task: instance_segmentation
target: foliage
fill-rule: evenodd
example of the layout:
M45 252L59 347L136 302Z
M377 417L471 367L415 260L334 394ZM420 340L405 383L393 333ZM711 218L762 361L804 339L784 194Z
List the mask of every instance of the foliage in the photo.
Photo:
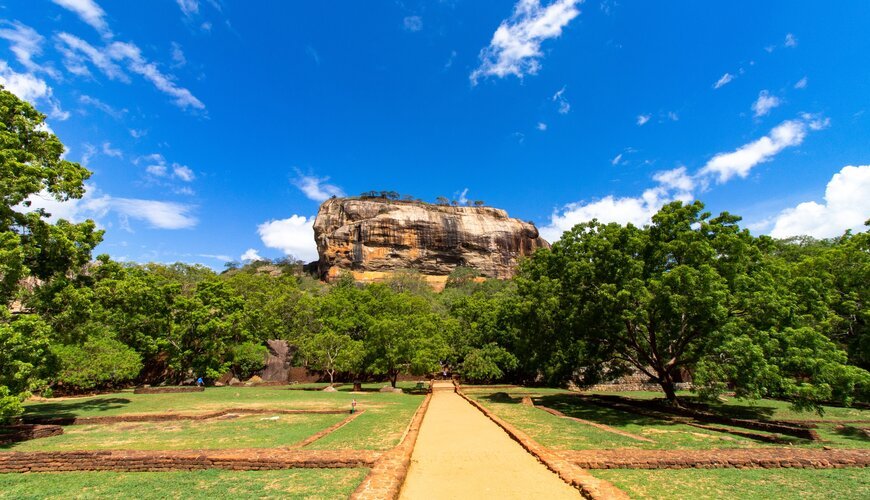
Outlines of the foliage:
M141 357L131 348L114 338L106 328L100 325L91 324L84 327L89 330L86 341L80 345L55 345L52 349L59 362L59 368L54 375L54 379L65 386L85 390L115 385L129 381L137 376L142 366Z
M303 352L308 356L309 366L315 369L323 370L328 374L331 386L334 382L335 371L354 371L359 369L364 355L363 342L359 340L355 340L347 334L342 334L326 329L313 335L303 346Z
M241 379L248 379L254 372L263 368L268 354L268 348L258 343L248 341L234 346L231 349L232 368L236 376Z
M592 381L630 366L659 383L671 403L678 404L674 386L683 370L695 371L695 382L708 397L730 387L744 398L768 395L790 398L797 407L818 407L823 400L835 399L845 402L867 379L866 372L846 366L845 355L821 334L818 326L827 318L826 305L807 279L792 278L782 260L770 255L770 239L755 239L736 225L740 218L724 213L712 219L699 201L689 205L674 201L654 216L651 225L641 228L594 222L577 225L548 251L538 252L524 264L519 277L514 322L521 334L517 350L527 377L541 377L552 382L575 378Z
M504 374L503 367L509 370L515 368L518 362L515 356L502 347L494 343L490 343L481 348L473 348L464 358L462 366L462 374L464 378L472 382L482 382L486 383L503 378Z

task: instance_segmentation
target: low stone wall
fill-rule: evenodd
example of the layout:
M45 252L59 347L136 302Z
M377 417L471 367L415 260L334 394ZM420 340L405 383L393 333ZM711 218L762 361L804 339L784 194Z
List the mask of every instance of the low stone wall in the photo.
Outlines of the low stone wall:
M351 414L341 421L308 437L302 441L293 445L293 448L302 448L345 426L357 418L365 412L365 410L361 410Z
M576 465L553 451L542 446L526 434L500 418L476 401L466 396L457 384L456 392L503 429L517 442L563 480L580 491L584 497L591 499L612 499L629 500L628 495L608 482L593 476Z
M276 449L227 449L220 450L138 451L123 450L119 451L21 452L0 453L0 473L91 471L156 472L180 470L225 469L230 470L270 470L294 468L341 468L372 467L381 456L383 452L368 450L298 450Z
M373 500L394 499L398 497L409 467L411 457L423 419L428 408L432 395L428 394L416 412L399 445L386 453L381 457L363 481L351 495L351 500Z
M29 440L55 436L63 434L62 426L56 425L26 424L4 426L0 427L0 431L4 431L0 435L0 445L4 445Z
M170 387L138 387L133 390L134 394L153 394L176 393L183 393L202 392L206 389L201 386L174 386Z
M839 449L761 448L756 449L684 450L648 450L626 449L569 451L558 452L562 457L585 469L672 469L695 468L823 468L864 467L870 466L870 449Z
M58 425L82 425L105 424L132 422L170 421L187 420L203 420L215 418L231 414L348 414L350 410L316 409L281 409L259 408L231 408L218 411L194 414L172 413L162 413L88 417L48 417L28 416L22 417L25 422L33 424Z

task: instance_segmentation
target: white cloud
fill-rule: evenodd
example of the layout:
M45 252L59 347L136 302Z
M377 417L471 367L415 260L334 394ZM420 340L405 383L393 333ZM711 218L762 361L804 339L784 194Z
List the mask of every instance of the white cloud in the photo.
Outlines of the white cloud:
M198 257L202 257L217 260L223 262L229 262L233 261L232 257L222 254L206 254L197 254Z
M808 129L813 130L818 130L827 126L827 121L810 115L803 115L801 119L791 120L783 122L771 130L769 134L742 146L734 151L715 155L700 171L700 176L715 176L720 184L735 176L745 178L753 168L760 163L768 161L774 156L786 148L801 144L805 137Z
M636 122L638 126L642 126L648 122L651 118L651 115L648 114L644 115L643 114L637 116Z
M187 61L183 51L180 45L176 42L171 42L171 57L173 62L172 67L176 68L186 66Z
M520 78L528 74L536 74L540 67L540 60L543 56L541 45L543 41L560 36L564 27L580 13L576 6L581 0L556 0L546 7L542 6L540 0L518 0L511 18L503 20L495 32L489 45L481 50L479 57L481 61L480 66L471 73L470 78L473 85L482 77L495 76L502 78L510 74Z
M537 130L542 131L546 131L547 129L547 124L543 122L538 122L536 126Z
M566 90L566 86L564 86L552 96L552 101L558 103L558 112L561 114L566 114L570 112L571 106L570 104L564 96Z
M0 21L0 26L6 26L0 30L0 37L10 42L10 50L16 57L19 63L28 71L32 73L44 72L53 78L58 78L61 76L54 68L49 65L36 63L33 58L41 55L44 38L32 28L17 21L9 22L11 21Z
M249 261L251 262L256 261L260 261L265 260L259 255L258 251L252 248L248 248L240 257L240 261Z
M173 164L173 176L185 182L192 182L195 178L195 174L189 167L182 165L177 164Z
M94 0L51 0L56 4L75 13L82 21L88 24L98 31L102 35L108 37L112 36L111 32L105 19L105 12Z
M731 74L726 72L713 86L714 89L718 89L731 82L735 77Z
M195 208L190 205L173 202L125 198L110 198L110 205L112 209L129 218L145 221L155 228L164 229L184 229L194 227L199 221L189 213Z
M540 228L541 235L551 242L560 238L562 233L577 224L595 219L604 222L630 223L641 226L650 222L652 216L665 204L676 200L688 202L694 199L694 190L708 187L711 177L717 177L719 183L725 182L734 176L745 177L754 166L761 162L769 160L784 148L801 144L808 131L819 130L828 126L829 120L816 115L803 114L800 118L784 122L773 129L769 134L730 153L721 153L715 156L695 175L690 175L684 166L656 173L652 176L657 185L646 190L639 196L618 197L611 195L595 201L570 203L557 210L551 215L549 223ZM619 154L610 162L615 165L622 161L623 154ZM870 211L866 203L858 210L866 216ZM868 190L865 180L864 187L857 188L855 192L867 194ZM853 178L842 182L861 183Z
M132 137L137 139L143 137L147 134L147 130L143 129L130 129L129 132Z
M298 188L311 200L321 202L326 200L333 196L340 197L345 196L345 193L338 187L334 185L326 183L329 179L328 177L320 178L313 176L303 175L297 170L298 177L291 182Z
M795 36L791 33L788 33L785 38L784 45L786 47L793 48L797 46L797 40Z
M819 238L826 238L838 236L848 229L858 232L862 230L865 222L870 216L870 165L843 167L839 172L833 175L826 187L823 204L812 201L801 203L794 207L782 211L776 218L770 235L779 238L801 235L807 235Z
M58 50L64 55L64 64L71 73L81 76L89 76L90 72L86 64L88 61L96 67L110 79L129 83L130 79L117 64L113 61L113 57L105 48L99 49L78 37L65 32L56 35L57 45Z
M146 163L145 172L153 177L162 178L172 178L180 180L184 182L191 182L195 180L196 176L193 170L186 166L175 162L169 164L161 154L154 153L136 158L133 163L137 165L140 163ZM192 191L187 188L180 188L177 192L184 194L192 194ZM153 181L157 179L150 179Z
M279 249L288 255L307 261L312 261L318 258L313 231L314 216L308 218L297 215L293 215L287 219L273 220L260 224L257 229L258 233L266 247Z
M111 143L105 141L102 145L102 150L103 154L111 157L120 158L123 156L122 151L116 148L112 148Z
M146 172L151 175L158 177L165 177L167 174L167 168L165 164L155 164L146 166Z
M174 104L181 108L205 109L205 105L187 89L177 85L172 77L161 72L156 64L147 60L135 44L127 42L112 42L104 47L98 48L79 38L68 33L61 33L56 36L59 42L58 48L64 55L64 64L70 72L82 76L91 74L85 62L90 62L112 80L119 80L129 84L130 78L117 63L124 63L128 70L143 77L160 91L174 98Z
M797 89L803 89L807 87L808 81L808 79L805 75L804 77L794 84L794 88Z
M621 224L631 223L637 226L642 226L649 223L653 215L665 204L674 199L664 187L656 187L645 190L640 197L615 197L611 195L596 201L585 203L581 202L568 204L551 215L550 223L540 229L540 235L550 242L558 240L564 231L568 230L577 224L595 219L603 223L615 222Z
M177 0L178 5L184 15L189 18L193 16L199 12L199 4L198 0Z
M465 205L467 204L469 200L467 196L469 190L468 188L464 188L461 192L458 192L458 197L457 201L459 205Z
M622 160L623 156L623 153L619 153L618 155L611 160L611 164L615 166L619 164Z
M653 175L653 179L661 185L669 190L675 190L681 193L685 193L689 195L695 189L695 180L688 174L685 165L671 170L657 172Z
M114 118L119 120L127 113L128 109L117 109L96 98L86 95L81 95L79 99L80 103L91 106L101 111Z
M452 50L448 59L443 68L445 71L450 68L453 64L457 54L456 50Z
M408 16L403 19L403 26L406 31L415 32L419 31L423 28L422 17L414 15L416 16Z
M197 224L197 219L190 214L195 207L189 205L171 202L128 198L118 198L101 193L93 184L86 184L85 195L80 199L72 199L65 201L59 201L46 191L28 197L31 204L29 208L15 207L20 210L31 211L42 208L51 214L50 221L55 221L62 218L75 222L80 222L86 219L100 220L110 212L115 212L122 220L133 219L146 221L152 227L162 229L181 229L193 227Z
M8 65L6 61L0 60L0 82L6 89L22 99L30 102L34 102L51 96L51 89L44 80L29 73L19 73L11 69Z
M667 114L668 119L669 119L672 121L679 121L679 117L677 113L672 111L669 111Z
M80 158L80 163L83 165L88 166L91 160L97 153L96 148L92 145L88 143L84 143L82 147L84 151Z
M782 100L772 94L771 96L767 90L761 90L757 99L752 105L752 109L756 118L766 115L774 108L782 104Z

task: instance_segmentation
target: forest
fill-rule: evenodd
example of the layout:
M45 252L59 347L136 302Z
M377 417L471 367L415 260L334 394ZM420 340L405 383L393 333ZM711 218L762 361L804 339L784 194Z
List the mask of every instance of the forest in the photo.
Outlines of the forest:
M277 262L257 261L219 273L200 265L114 262L108 255L93 255L104 234L94 222L51 221L45 210L31 208L27 198L41 192L63 201L82 197L90 171L63 158L64 144L44 126L44 116L9 92L0 89L0 298L6 306L0 309L0 420L20 414L26 397L104 390L138 384L184 383L202 376L210 384L228 372L243 380L262 369L267 352L265 340L284 339L298 350L293 363L322 373L325 379L380 379L394 383L400 374L424 375L446 369L471 382L511 382L557 386L593 384L638 371L659 385L670 402L679 405L675 384L690 377L696 393L710 399L729 391L742 398L780 398L800 409L820 409L821 403L867 402L870 389L870 307L870 234L863 232L822 241L806 237L781 240L751 234L734 214L710 215L701 202L666 204L645 227L591 222L576 225L557 242L522 262L513 280L478 280L474 269L456 268L443 291L436 294L414 270L399 270L385 283L357 284L349 274L328 285L308 275L291 257Z

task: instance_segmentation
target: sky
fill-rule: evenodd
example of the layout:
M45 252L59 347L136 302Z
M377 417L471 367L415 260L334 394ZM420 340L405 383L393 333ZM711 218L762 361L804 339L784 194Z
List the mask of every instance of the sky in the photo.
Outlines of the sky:
M708 1L519 0L359 1L311 2L203 0L0 0L0 83L47 114L47 125L67 147L65 157L92 170L84 199L58 203L42 193L31 200L57 218L94 220L107 232L97 251L122 261L200 263L220 270L225 262L291 256L309 261L317 258L311 227L320 202L331 196L356 195L369 190L392 190L433 202L439 195L462 201L480 200L534 223L550 242L575 224L590 220L643 224L667 201L701 199L710 211L737 214L755 235L831 237L863 229L870 209L870 2Z

